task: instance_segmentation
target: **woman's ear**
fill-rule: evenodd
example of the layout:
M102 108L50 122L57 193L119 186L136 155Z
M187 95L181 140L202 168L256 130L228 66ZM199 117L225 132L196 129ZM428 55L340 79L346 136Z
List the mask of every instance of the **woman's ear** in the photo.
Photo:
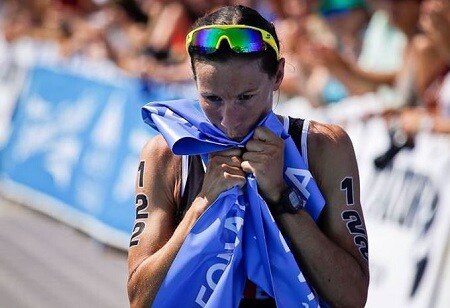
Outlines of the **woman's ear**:
M275 77L275 81L273 91L277 91L279 88L284 77L285 58L281 58L278 63L278 66L277 71Z

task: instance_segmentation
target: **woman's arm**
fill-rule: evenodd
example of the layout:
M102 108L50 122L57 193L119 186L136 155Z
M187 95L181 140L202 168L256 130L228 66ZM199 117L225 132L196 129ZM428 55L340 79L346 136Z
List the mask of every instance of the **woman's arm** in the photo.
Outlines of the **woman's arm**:
M360 193L358 169L351 141L347 134L339 126L324 125L312 122L308 139L310 169L325 199L326 203L317 225L304 210L295 215L283 214L278 217L277 221L292 244L291 248L297 260L305 274L318 293L332 306L355 307L363 307L366 301L369 281L368 256L368 243L363 214L360 203Z
M128 292L131 307L149 307L153 300L169 268L181 246L190 228L197 218L193 210L187 215L176 229L175 223L176 201L179 196L179 172L180 160L172 154L162 138L159 136L152 139L143 149L136 182L136 219L128 255L129 274L128 279Z
M308 281L325 301L335 307L363 307L366 301L369 280L367 236L359 196L359 176L355 157L350 139L341 128L312 122L308 138L309 158L311 171L326 201L326 205L321 215L318 226L304 209L295 214L284 213L275 217L277 223L290 244L291 250ZM243 170L255 173L262 196L271 204L279 202L281 193L286 186L282 181L283 155L282 140L268 130L257 128L254 139L247 144L247 151L243 156Z
M175 223L175 215L180 194L180 180L181 162L180 157L173 155L162 137L158 136L152 139L144 148L141 155L141 160L136 181L136 220L130 244L128 259L129 270L128 283L128 292L131 307L150 307L170 267L189 232L199 217L212 203L220 193L236 185L243 186L245 182L245 175L240 168L240 150L236 149L215 153L210 156L201 192L194 201L177 227Z

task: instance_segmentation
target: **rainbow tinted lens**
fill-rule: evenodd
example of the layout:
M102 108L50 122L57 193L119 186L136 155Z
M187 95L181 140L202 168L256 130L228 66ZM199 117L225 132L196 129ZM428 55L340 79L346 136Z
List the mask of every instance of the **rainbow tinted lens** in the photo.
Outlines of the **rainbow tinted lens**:
M226 40L232 50L238 53L248 53L262 51L266 50L266 45L263 39L260 31L247 28L229 28L225 29L217 28L204 28L192 32L192 36L190 39L190 46L199 52L208 54L213 53L218 49L222 41Z

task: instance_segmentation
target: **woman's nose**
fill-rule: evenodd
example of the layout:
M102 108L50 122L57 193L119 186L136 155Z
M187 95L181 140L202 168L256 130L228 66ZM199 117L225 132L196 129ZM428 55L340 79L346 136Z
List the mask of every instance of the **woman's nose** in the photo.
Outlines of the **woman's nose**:
M239 121L240 115L239 115L234 103L225 103L223 108L222 111L222 116L221 125L225 128L229 129L233 129L239 126Z

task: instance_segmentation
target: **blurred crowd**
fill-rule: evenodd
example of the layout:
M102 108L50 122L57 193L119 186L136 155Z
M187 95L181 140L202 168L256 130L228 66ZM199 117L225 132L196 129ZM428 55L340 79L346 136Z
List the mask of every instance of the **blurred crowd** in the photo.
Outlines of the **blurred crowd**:
M384 116L393 125L402 129L409 138L422 130L450 134L450 0L234 0L1 0L0 5L0 34L8 45L26 38L56 44L58 56L64 61L71 61L80 57L113 65L129 75L164 82L173 83L192 79L185 47L185 37L195 19L218 6L233 4L242 4L255 8L276 25L281 45L281 53L286 59L286 74L281 91L284 98L303 96L314 108L338 103L348 97L376 92L383 107L378 115Z

